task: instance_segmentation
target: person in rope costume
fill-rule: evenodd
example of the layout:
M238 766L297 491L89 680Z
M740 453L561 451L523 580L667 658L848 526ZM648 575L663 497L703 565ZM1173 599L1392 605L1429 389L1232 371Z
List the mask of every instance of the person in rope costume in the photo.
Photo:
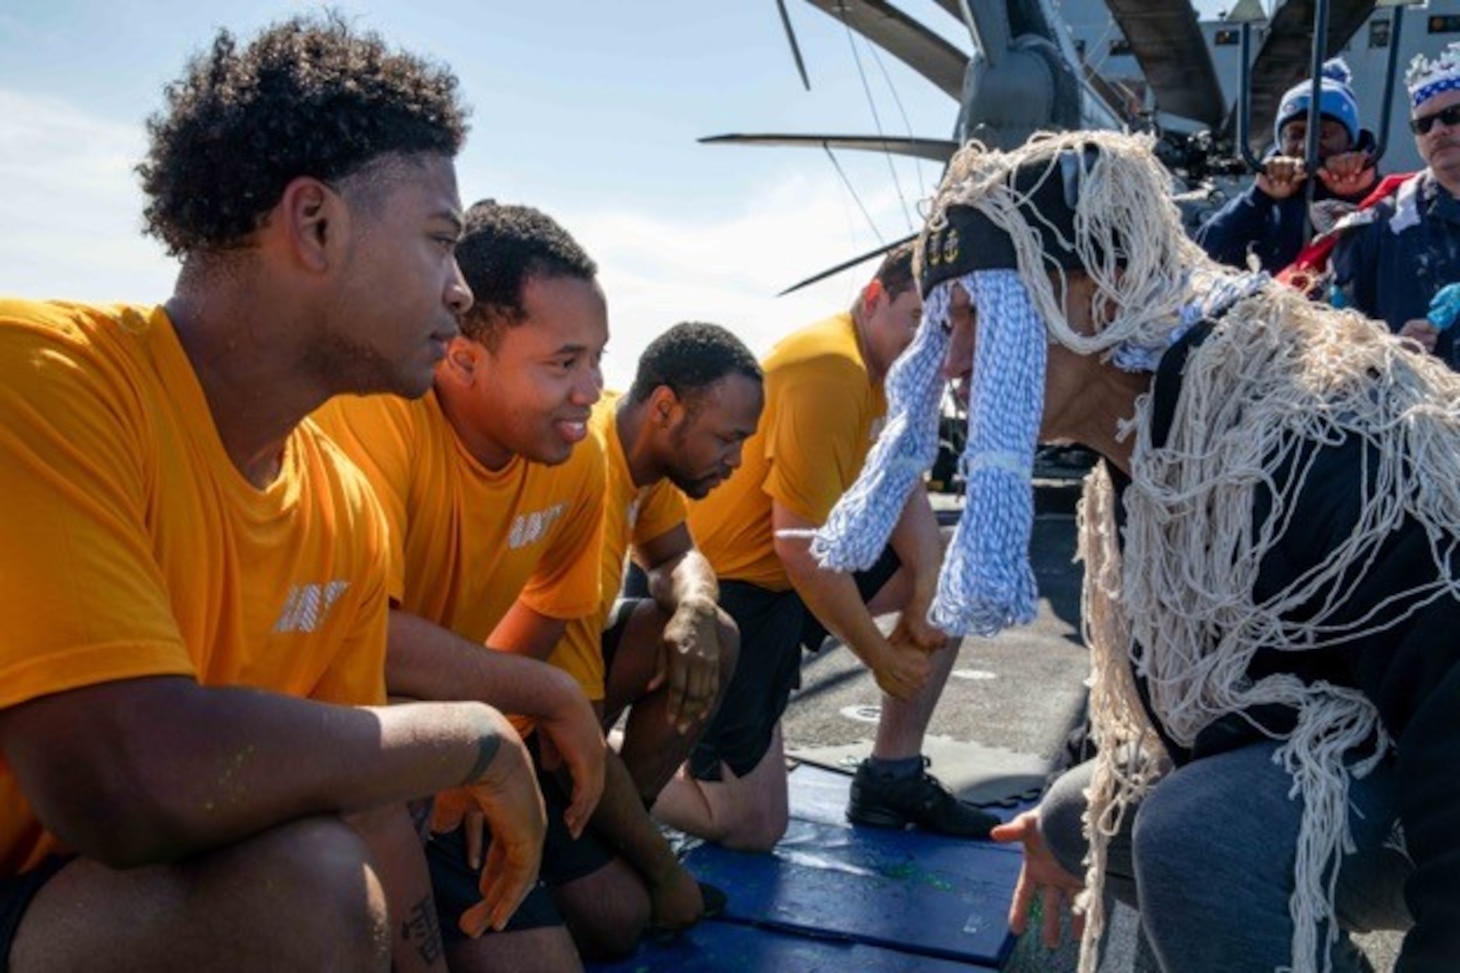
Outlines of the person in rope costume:
M1094 663L1090 707L1098 758L1054 786L1040 808L995 831L996 839L1024 842L1025 868L1010 920L1021 932L1033 897L1048 907L1073 899L1085 916L1081 970L1095 970L1104 891L1138 897L1143 927L1164 970L1363 969L1343 930L1409 925L1398 970L1460 970L1460 789L1448 745L1460 732L1460 500L1460 385L1451 373L1356 314L1312 304L1292 289L1216 266L1187 239L1148 140L1109 132L1041 137L1008 154L969 144L950 163L918 245L925 312L917 338L889 375L889 424L862 473L812 545L825 565L852 570L881 545L888 517L933 458L936 390L943 378L971 375L966 508L945 563L930 621L945 631L989 636L1033 617L1035 592L1028 560L1035 442L1073 438L1105 457L1086 482L1079 536L1086 567L1084 621Z

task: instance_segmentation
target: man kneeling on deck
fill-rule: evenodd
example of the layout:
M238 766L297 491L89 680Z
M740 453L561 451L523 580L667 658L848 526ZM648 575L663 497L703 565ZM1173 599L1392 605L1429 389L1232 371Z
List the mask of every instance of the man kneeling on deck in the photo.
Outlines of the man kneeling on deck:
M628 709L620 749L622 763L610 756L610 783L598 817L614 812L626 819L619 832L644 846L632 858L650 862L670 853L646 811L689 754L731 679L738 645L735 625L717 606L719 594L714 572L692 541L685 519L685 497L704 498L739 466L742 446L755 430L763 402L761 370L750 351L727 329L708 323L680 323L654 339L640 357L635 378L627 395L607 394L594 409L589 430L602 449L607 467L601 564L602 603L596 615L574 621L551 661L575 675L609 727ZM685 873L666 862L651 874L652 924L660 929L682 926L699 916L698 897L674 889ZM628 555L647 576L649 597L618 597ZM721 907L719 891L702 885L706 910ZM614 775L627 770L633 788L615 786ZM612 799L631 795L638 799L614 804Z
M783 836L788 822L787 778L779 721L798 678L803 648L816 651L829 632L839 638L872 670L884 697L873 755L857 770L847 815L856 824L901 828L909 823L941 833L983 838L998 819L954 798L925 768L921 741L957 654L957 643L925 622L942 552L940 531L925 492L911 496L899 511L898 527L871 569L852 577L818 568L808 551L808 530L819 526L860 468L885 416L883 377L914 334L921 304L911 271L911 247L903 246L889 254L850 310L788 336L765 359L766 408L758 430L744 448L744 465L720 489L692 507L689 527L720 578L723 607L740 627L740 659L723 703L682 771L662 792L653 813L683 831L738 848L768 850ZM900 612L890 637L879 631L874 615Z
M695 546L687 526L685 497L704 498L739 466L743 443L754 433L763 403L761 368L747 348L728 330L708 323L679 323L654 339L641 356L634 381L627 395L607 394L594 410L589 429L603 450L608 468L602 551L602 607L595 617L574 621L552 661L578 676L586 694L598 703L608 728L629 708L620 754L644 806L650 806L686 757L715 708L734 668L738 637L732 621L718 609L718 584L709 564ZM649 598L618 598L628 555L648 575Z

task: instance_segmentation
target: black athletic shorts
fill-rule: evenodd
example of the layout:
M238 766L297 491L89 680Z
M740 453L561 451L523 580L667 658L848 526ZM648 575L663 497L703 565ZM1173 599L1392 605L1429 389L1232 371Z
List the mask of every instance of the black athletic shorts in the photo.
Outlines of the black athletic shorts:
M537 775L546 810L547 826L539 880L509 921L503 932L519 931L563 924L563 919L552 898L551 889L595 872L609 864L613 858L613 853L587 830L577 839L573 838L563 818L571 799L556 775L539 769ZM443 938L448 945L467 939L459 924L460 917L470 907L481 901L479 870L469 867L464 827L446 834L433 834L426 844L426 855ZM528 742L536 765L538 758L535 733Z
M754 769L768 752L773 731L785 709L792 689L799 688L802 650L818 651L829 634L793 589L778 593L744 581L720 580L720 606L738 624L740 649L736 669L716 714L689 757L690 772L696 779L714 781L722 779L722 761L739 778ZM854 574L861 598L868 602L896 573L901 563L889 546L871 568Z
M26 910L44 885L72 860L75 856L49 855L35 868L20 875L0 879L0 973L6 973L9 969L9 957L16 934Z

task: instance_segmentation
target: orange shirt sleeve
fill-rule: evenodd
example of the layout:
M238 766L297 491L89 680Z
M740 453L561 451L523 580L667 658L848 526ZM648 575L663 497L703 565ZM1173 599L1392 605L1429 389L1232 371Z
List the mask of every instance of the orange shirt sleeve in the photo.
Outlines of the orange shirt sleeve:
M633 533L633 542L639 545L659 537L685 521L687 516L687 504L684 496L669 480L662 480L651 487L641 504Z
M387 636L388 601L383 584L377 584L363 602L356 628L341 644L336 654L310 694L310 699L343 705L384 705L387 701L384 671Z
M793 513L816 524L824 523L835 503L855 479L866 451L858 440L864 430L859 418L867 408L858 391L866 382L852 366L834 362L830 368L804 369L805 375L787 376L774 415L767 418L765 450L770 467L762 489L771 497Z
M0 307L0 359L6 372L0 384L0 589L6 592L5 636L0 641L0 708L42 695L114 680L150 675L195 675L195 668L174 618L163 572L154 557L146 523L161 512L148 509L146 456L154 455L145 406L124 367L106 361L81 339L29 326Z

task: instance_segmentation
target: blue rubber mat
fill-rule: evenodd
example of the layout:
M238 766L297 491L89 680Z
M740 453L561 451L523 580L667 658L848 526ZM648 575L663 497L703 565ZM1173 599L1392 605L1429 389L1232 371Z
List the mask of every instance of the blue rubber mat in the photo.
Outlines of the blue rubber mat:
M696 877L726 890L729 900L724 919L812 936L840 938L858 943L984 966L998 966L1012 946L1005 919L1022 860L1018 850L983 842L944 838L919 832L849 827L842 816L849 786L848 776L802 765L791 774L792 820L785 837L771 854L739 853L708 844L694 848L684 862Z
M970 973L983 968L844 941L825 940L714 921L706 922L670 941L645 943L629 959L613 964L588 966L593 973L784 973Z

